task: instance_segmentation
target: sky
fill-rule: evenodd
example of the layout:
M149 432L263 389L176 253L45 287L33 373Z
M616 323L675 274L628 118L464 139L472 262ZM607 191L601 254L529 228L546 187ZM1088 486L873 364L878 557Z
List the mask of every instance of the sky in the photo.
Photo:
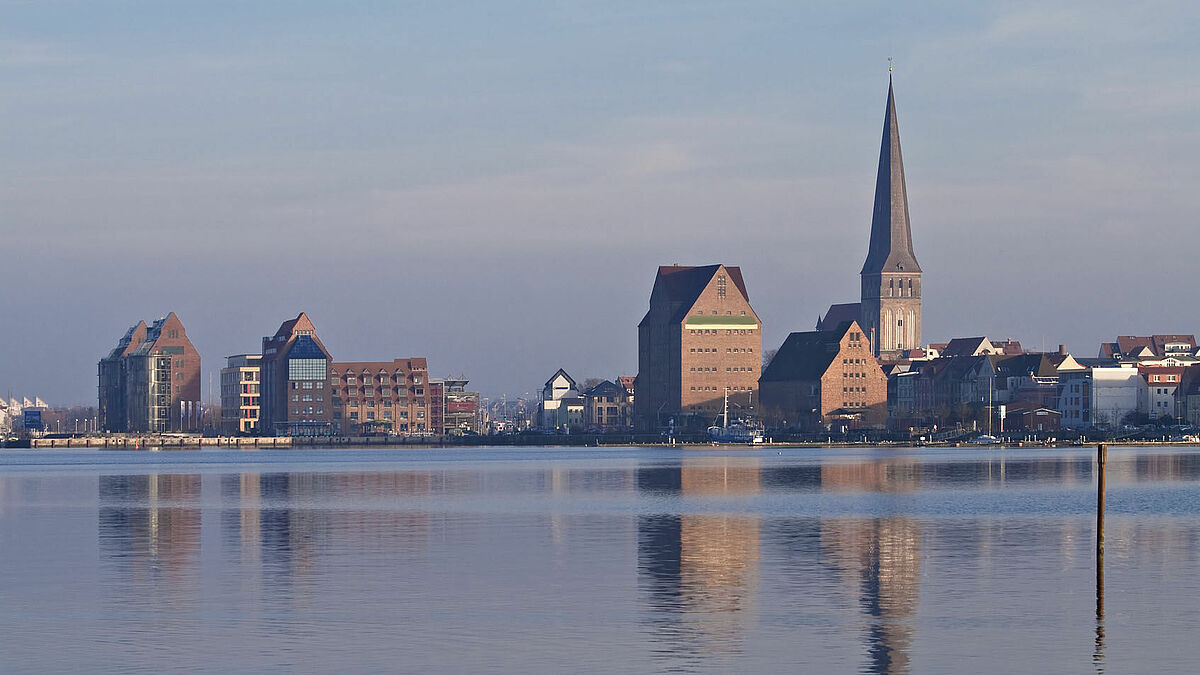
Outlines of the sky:
M1191 250L1200 202L1199 5L1192 2L798 3L793 1L407 2L0 0L0 364L0 395L40 396L54 406L95 403L96 364L132 324L176 311L204 359L205 384L229 355L254 351L283 322L306 310L336 361L428 356L432 376L464 375L486 396L533 393L561 366L579 380L637 373L637 335L658 264L740 265L769 350L793 331L810 330L829 303L856 301L868 237L891 56L915 250L924 272L924 341L983 335L1092 356L1117 334L1200 333L1200 269Z

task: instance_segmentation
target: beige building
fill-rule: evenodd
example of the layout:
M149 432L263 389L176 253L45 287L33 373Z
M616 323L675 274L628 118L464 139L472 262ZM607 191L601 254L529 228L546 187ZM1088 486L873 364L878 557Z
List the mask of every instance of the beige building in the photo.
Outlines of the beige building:
M261 354L243 354L227 357L227 366L220 371L221 393L221 417L220 430L223 435L257 434L261 408Z

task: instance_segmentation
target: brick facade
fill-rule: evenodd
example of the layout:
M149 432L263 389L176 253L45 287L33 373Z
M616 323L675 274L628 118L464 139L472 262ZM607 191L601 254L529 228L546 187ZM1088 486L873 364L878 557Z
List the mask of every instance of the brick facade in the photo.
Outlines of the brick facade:
M761 323L750 305L739 268L720 265L701 267L664 266L659 268L646 316L639 325L639 374L636 382L635 413L637 425L646 431L662 428L673 418L677 427L708 427L721 412L726 388L730 395L731 416L757 403L757 383L761 368Z
M783 344L760 381L762 409L769 422L787 427L814 430L843 422L852 427L885 425L887 417L887 379L872 352L871 343L857 322L840 324L837 330L793 333Z

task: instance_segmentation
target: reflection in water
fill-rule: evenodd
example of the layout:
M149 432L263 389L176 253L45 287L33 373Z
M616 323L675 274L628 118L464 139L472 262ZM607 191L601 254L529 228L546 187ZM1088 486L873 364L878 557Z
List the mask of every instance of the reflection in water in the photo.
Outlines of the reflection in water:
M716 653L742 653L747 622L757 593L760 555L760 518L756 515L689 514L640 516L638 522L638 575L654 616L650 622L656 650L660 655L688 659ZM639 469L636 477L639 490L685 496L721 497L759 494L761 487L759 462L727 460L719 463L686 459L680 467Z
M908 656L919 595L921 557L921 524L911 516L880 518L841 518L823 519L819 526L823 559L837 571L844 586L858 590L861 608L870 618L866 636L868 660L866 673L910 673ZM842 463L824 464L821 468L822 490L836 492L845 491L891 493L915 492L921 490L922 474L920 463L912 458L896 458L864 463Z
M101 553L123 563L122 571L136 581L163 581L175 585L194 574L200 551L200 513L201 477L197 475L142 475L100 476L98 530Z
M823 520L820 525L820 539L824 560L835 568L843 585L857 591L862 610L870 617L866 637L869 662L865 671L872 673L910 673L908 658L919 595L920 575L921 525L916 519L904 517L882 518L843 518Z

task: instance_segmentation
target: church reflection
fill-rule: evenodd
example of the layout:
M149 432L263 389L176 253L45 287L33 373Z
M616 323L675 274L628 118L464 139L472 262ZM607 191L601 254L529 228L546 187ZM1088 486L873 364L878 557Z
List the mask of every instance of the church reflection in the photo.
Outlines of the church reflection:
M734 653L742 651L746 625L752 618L759 580L760 542L760 517L752 514L689 514L647 515L638 517L638 567L640 584L653 614L650 623L659 653L676 658L693 658L712 653ZM761 489L761 471L757 460L684 460L680 467L644 467L636 472L638 490L685 497L730 497L758 494Z
M829 518L820 520L818 527L822 561L835 571L841 586L857 595L860 608L868 618L865 639L867 650L866 672L882 674L911 673L908 656L913 636L913 622L917 610L920 586L922 528L919 521L912 517L892 516L879 518ZM895 458L878 461L857 463L828 463L821 466L822 491L838 492L847 491L898 494L920 491L923 479L920 463L908 458Z
M640 587L650 610L648 623L660 655L682 662L714 654L742 652L748 627L756 620L755 603L759 588L761 546L771 546L774 555L794 561L795 576L784 575L791 593L811 594L814 588L832 586L831 602L852 601L865 619L863 634L866 673L911 673L909 658L919 600L923 527L916 518L900 516L876 518L841 517L776 519L766 529L759 514L692 513L681 507L680 512L638 517L638 566ZM746 458L717 459L685 459L679 467L650 465L639 468L635 479L640 492L670 498L717 498L700 502L702 510L728 510L720 498L759 495L766 490L880 493L898 495L921 490L926 477L919 462L905 457L862 462L830 462L812 466L762 467L757 460Z

